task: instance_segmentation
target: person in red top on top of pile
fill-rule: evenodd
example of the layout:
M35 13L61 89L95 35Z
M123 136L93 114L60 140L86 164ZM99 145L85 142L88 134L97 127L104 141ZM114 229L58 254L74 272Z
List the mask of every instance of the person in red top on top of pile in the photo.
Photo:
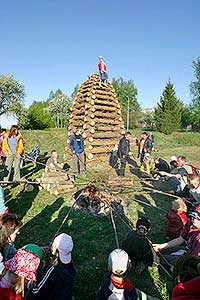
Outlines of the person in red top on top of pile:
M190 255L184 255L179 258L174 266L173 275L175 286L172 293L172 300L199 300L200 298L200 258L195 257Z
M166 214L167 220L168 218L166 229L166 233L167 237L171 238L175 238L179 237L182 230L184 229L187 222L187 217L186 213L187 211L187 207L183 199L181 198L179 198L172 202L172 207L170 211Z
M108 80L107 68L105 62L104 64L103 57L101 56L99 56L99 61L98 66L100 77L100 82L104 82L103 83L107 81L105 80Z

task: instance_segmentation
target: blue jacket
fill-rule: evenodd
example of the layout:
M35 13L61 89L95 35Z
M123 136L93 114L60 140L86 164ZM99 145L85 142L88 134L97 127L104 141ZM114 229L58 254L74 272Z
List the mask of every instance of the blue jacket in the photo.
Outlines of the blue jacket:
M77 153L75 154L79 154L83 152L84 152L84 140L82 135L77 135L75 134L71 136L70 139L70 149L71 151Z

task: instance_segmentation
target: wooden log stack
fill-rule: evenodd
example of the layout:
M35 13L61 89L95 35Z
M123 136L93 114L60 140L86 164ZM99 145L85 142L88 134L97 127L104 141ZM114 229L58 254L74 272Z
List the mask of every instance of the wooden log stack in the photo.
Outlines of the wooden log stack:
M85 139L85 146L86 158L90 160L94 158L97 155L104 155L111 152L115 144L118 144L121 135L125 133L123 120L121 115L121 111L119 103L113 87L110 82L105 83L100 83L99 76L98 74L94 73L81 85L73 104L71 111L70 124L68 128L68 136L70 137L75 131L77 127L81 127L83 130L83 135ZM67 148L69 148L69 139L68 144Z
M73 178L71 177L66 173L57 171L53 172L52 171L50 172L43 172L42 177L35 180L39 183L40 183L40 187L41 189L43 188L47 190L51 194L56 196L60 194L65 194L71 192L75 192L76 190L76 188L74 184Z

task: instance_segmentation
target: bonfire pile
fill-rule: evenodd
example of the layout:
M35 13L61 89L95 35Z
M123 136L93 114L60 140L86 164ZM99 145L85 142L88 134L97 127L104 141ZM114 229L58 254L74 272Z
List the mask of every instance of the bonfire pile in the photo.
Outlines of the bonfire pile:
M101 190L95 186L93 185L92 185L78 191L74 194L74 200L76 200L76 203L79 208L80 209L86 212L90 213L95 216L105 216L110 214L111 209L113 209L116 213L120 214L124 214L124 204L122 199L116 196L114 196L109 192L106 190Z

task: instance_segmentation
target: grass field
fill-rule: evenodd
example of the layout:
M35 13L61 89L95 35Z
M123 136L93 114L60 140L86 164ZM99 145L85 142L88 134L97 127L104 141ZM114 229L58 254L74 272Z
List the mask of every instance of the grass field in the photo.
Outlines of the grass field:
M99 288L103 274L107 269L107 255L116 247L114 235L109 218L105 217L96 218L86 214L78 210L73 209L67 221L62 227L62 231L66 232L72 235L74 242L74 250L73 255L77 271L77 275L74 294L76 300L90 300L95 299L95 293ZM42 245L48 244L51 240L69 209L71 204L70 194L58 197L53 196L44 190L39 191L36 187L32 192L25 192L21 186L11 188L9 187L5 188L7 204L11 211L18 214L23 220L23 225L21 232L16 242L17 247L23 246L24 244L32 242ZM134 225L138 216L146 216L152 221L152 228L149 237L153 242L160 242L165 241L165 212L170 208L173 198L156 193L149 194L145 193L134 192L134 188L142 188L142 183L138 181L131 192L121 194L121 197L126 201L128 208L127 216ZM159 155L167 159L172 155L187 155L188 161L200 167L200 149L199 145L200 137L200 133L185 132L185 133L180 132L169 136L165 136L155 132L155 146L160 148ZM57 149L59 154L63 154L67 139L67 132L63 129L54 129L45 131L25 131L23 132L26 143L26 153L38 142L41 146L41 152L49 155L52 149ZM149 268L148 272L146 271L141 275L130 273L130 276L133 280L135 286L152 295L156 295L161 299L168 299L171 288L170 280L163 274L159 274L157 268ZM109 167L107 161L103 164L97 162L88 164L88 174L86 179L78 180L79 183L90 180L93 178L100 179L106 183L109 174L113 172ZM43 170L41 167L36 167L31 164L27 164L22 170L22 176L29 174L28 178L39 177ZM115 219L120 242L124 239L129 230L117 217ZM138 204L135 200L141 200L152 206ZM133 132L138 138L141 131L137 130ZM133 148L133 153L137 150Z

